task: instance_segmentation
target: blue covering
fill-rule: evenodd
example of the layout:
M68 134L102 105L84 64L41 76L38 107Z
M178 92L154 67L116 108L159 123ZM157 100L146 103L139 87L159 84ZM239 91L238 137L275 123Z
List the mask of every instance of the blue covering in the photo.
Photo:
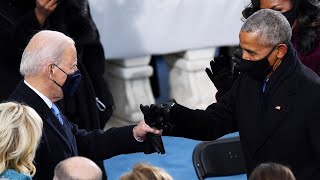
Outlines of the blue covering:
M12 169L9 169L5 171L0 174L0 178L2 178L12 180L32 180L31 176L28 175L23 173L20 173Z
M184 179L192 180L196 180L198 179L194 168L192 162L192 154L194 147L201 141L197 141L184 138L172 137L163 137L164 144L166 149L166 154L162 155L153 153L155 154L146 155L142 153L138 153L125 155L120 155L104 161L108 179L114 180L118 179L124 173L131 170L134 165L139 162L145 162L165 169L168 173L172 175L175 180L186 180ZM248 176L244 175L228 176L224 177L206 178L209 180L246 180ZM235 136L239 134L235 133L234 134L226 135L225 137Z

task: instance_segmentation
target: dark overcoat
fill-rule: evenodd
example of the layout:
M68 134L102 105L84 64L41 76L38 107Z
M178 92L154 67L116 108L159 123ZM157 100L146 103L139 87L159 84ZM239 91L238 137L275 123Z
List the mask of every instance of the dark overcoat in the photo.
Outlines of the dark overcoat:
M176 111L172 119L175 126L173 130L170 134L194 139L207 140L213 140L229 133L239 131L242 147L244 154L249 175L258 164L268 162L277 162L289 166L293 171L298 180L320 179L320 79L315 73L300 62L295 51L291 45L289 45L289 50L282 62L270 78L268 82L264 94L262 91L262 83L252 78L245 73L240 74L233 86L230 92L223 96L221 100L208 106L206 110L191 110L179 105L172 110Z
M87 131L83 129L78 129L78 126L68 121L66 117L62 115L65 124L61 125L58 120L44 101L31 89L22 81L18 85L15 91L10 96L10 100L24 103L35 109L42 119L43 121L43 133L39 147L37 150L35 159L36 171L36 175L32 178L44 180L53 178L54 168L59 162L69 157L76 156L78 155L87 157L93 160L102 160L121 154L139 152L143 152L145 143L141 143L135 140L132 133L133 126L129 126L118 128L112 128L106 131L101 130Z

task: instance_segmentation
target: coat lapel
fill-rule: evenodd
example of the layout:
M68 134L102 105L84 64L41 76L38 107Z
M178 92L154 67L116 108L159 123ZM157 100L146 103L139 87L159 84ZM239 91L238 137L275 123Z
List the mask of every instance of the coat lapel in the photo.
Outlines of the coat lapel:
M263 146L276 132L286 121L291 120L287 117L292 107L292 103L291 101L293 100L296 93L292 91L293 89L288 90L287 87L283 87L271 97L270 96L270 101L267 106L266 108L266 112L262 118L259 122L261 123L260 125L261 129L260 136L257 137L258 140L257 140L254 148L253 149L254 154L256 154ZM276 98L271 98L274 97Z
M287 55L278 68L270 78L266 87L266 91L262 94L262 85L257 85L257 82L250 82L254 80L249 78L246 80L251 87L244 87L244 93L247 93L247 97L251 97L244 104L249 104L252 108L252 116L242 116L244 122L246 122L245 128L248 132L246 137L248 140L248 147L250 147L250 151L254 156L261 149L272 136L286 121L291 120L287 118L293 103L295 94L298 92L298 86L296 79L296 72L298 68L301 68L301 64L297 58L296 54L291 45L288 46L290 50ZM256 94L261 94L257 98L252 96L256 96ZM255 128L248 128L248 126L251 126ZM253 133L256 136L252 137ZM252 83L255 86L251 86ZM249 91L250 93L246 92Z
M68 147L69 151L74 153L74 151L72 147L71 147L69 142L68 137L64 129L61 124L60 124L58 119L51 113L51 110L50 112L51 114L49 118L45 118L46 123L50 126L51 129L53 129L53 131L62 141L65 145L66 146Z
M53 129L53 131L61 140L70 151L71 152L73 152L73 150L70 146L69 142L67 138L67 135L64 129L56 117L51 111L45 102L32 90L22 81L21 81L14 92L11 95L9 99L14 100L19 102L23 102L27 104L31 107L35 109L42 119L44 123L44 128L49 128ZM47 125L48 127L45 126Z

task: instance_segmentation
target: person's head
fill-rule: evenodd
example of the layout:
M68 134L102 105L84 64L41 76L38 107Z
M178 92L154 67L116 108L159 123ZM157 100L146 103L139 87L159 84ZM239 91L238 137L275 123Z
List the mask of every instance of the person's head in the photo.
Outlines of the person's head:
M249 178L249 180L295 180L295 178L291 170L287 167L283 165L276 163L263 163L256 167L252 173Z
M244 18L248 18L252 14L260 9L272 9L280 12L286 17L292 27L295 23L299 30L298 32L300 41L298 42L299 46L298 52L305 54L312 52L315 47L319 42L320 35L319 30L320 32L320 4L319 0L251 0L251 4L246 8L242 12Z
M299 0L251 0L251 6L247 7L243 12L243 16L246 18L247 18L255 12L259 10L260 9L270 9L278 11L282 13L287 19L292 26L297 16L297 9L298 5L297 4Z
M77 67L77 54L75 46L75 42L70 38L62 33L55 31L43 30L34 35L28 44L23 53L21 62L20 67L20 73L24 76L25 80L46 96L52 101L54 102L63 98L64 95L67 95L65 89L68 89L74 91L76 88L79 79L77 78L69 80L72 74L79 74Z
M26 173L32 176L35 174L36 170L33 162L35 155L36 150L40 140L41 139L43 123L42 120L35 110L30 107L29 106L14 102L0 103L0 140L0 173L8 169L14 169L21 173Z
M164 170L158 167L153 166L148 164L142 163L137 163L133 168L131 172L128 172L124 174L120 177L120 180L173 180L173 178Z
M59 163L55 168L54 172L54 176L53 180L102 180L102 172L100 168L91 160L87 158L83 157L75 156L77 157L72 157L64 160Z
M256 12L247 19L244 23L240 31L239 37L240 39L240 45L242 52L243 65L250 64L250 69L244 71L255 71L250 74L260 80L265 78L271 75L274 70L279 66L282 60L287 52L289 43L292 35L291 29L289 24L285 17L279 12L268 9L264 9Z

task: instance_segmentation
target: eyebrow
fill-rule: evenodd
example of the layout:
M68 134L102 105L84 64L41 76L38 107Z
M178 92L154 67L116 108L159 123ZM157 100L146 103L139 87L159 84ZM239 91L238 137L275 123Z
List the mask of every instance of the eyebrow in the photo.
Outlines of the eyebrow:
M239 43L239 47L243 50L249 53L252 53L257 54L257 52L251 51L253 50L243 48Z

